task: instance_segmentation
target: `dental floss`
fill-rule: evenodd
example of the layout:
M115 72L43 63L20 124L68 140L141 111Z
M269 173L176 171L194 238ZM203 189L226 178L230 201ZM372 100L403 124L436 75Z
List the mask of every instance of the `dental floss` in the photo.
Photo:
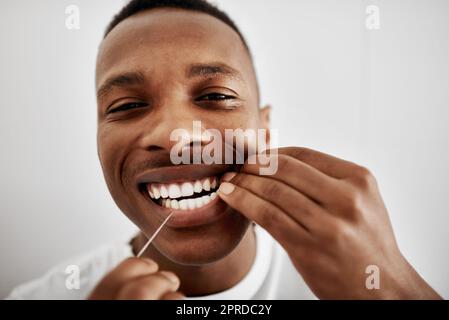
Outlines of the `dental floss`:
M150 244L160 231L162 228L171 217L173 213L173 211L171 211L171 213L169 215L163 222L150 238L146 243L142 249L140 250L136 256L138 258L140 257Z

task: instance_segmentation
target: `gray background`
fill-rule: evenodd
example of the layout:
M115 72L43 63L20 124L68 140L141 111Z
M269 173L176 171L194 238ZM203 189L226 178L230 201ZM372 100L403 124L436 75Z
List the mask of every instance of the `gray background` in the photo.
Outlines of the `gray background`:
M449 211L447 207L449 184L449 107L449 0L410 0L360 1L356 0L260 1L223 0L218 2L240 26L252 48L259 77L263 102L273 105L272 127L279 130L280 144L306 146L349 159L369 167L376 176L389 211L400 247L417 270L445 297L449 297ZM55 263L103 243L122 239L132 234L136 229L116 208L105 186L96 154L96 107L94 89L94 68L96 51L104 29L109 20L123 4L124 0L82 1L2 1L0 5L0 107L0 178L0 255L0 297L4 297L15 285L38 276ZM65 8L72 3L81 9L81 30L67 30ZM365 29L365 7L376 3L380 9L380 30Z

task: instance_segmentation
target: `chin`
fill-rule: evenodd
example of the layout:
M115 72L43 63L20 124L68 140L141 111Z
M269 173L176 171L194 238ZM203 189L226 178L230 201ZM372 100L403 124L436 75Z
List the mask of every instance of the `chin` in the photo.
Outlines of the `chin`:
M141 172L128 183L125 188L126 192L110 188L111 193L118 206L125 214L141 231L149 239L162 223L170 216L166 223L152 243L152 247L156 249L158 254L177 264L190 265L202 265L212 263L222 259L235 250L247 232L250 222L247 218L227 205L217 194L221 181L222 175L230 171L234 172L238 171L238 166L232 165L192 165L172 166L149 169Z
M248 219L232 209L228 207L221 218L209 224L190 228L164 228L154 242L154 246L159 252L159 253L175 263L179 264L197 266L203 265L215 262L222 259L230 254L239 244L246 233L250 224Z

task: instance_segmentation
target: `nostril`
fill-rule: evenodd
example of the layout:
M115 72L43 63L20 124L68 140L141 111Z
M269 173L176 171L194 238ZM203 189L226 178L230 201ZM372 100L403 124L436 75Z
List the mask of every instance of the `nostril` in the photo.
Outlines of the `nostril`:
M146 150L151 151L158 151L163 150L163 148L159 146L155 145L152 145L146 148L148 149Z
M185 145L191 147L199 146L203 146L208 144L209 142L205 140L194 140L189 143Z

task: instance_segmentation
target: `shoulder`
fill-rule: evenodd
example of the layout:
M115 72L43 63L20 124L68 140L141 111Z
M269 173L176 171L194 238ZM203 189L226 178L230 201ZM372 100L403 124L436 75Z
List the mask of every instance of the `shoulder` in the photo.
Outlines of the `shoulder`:
M101 246L91 251L76 257L67 260L55 266L49 270L42 276L29 282L23 284L15 288L6 299L85 299L99 280L119 263L126 258L132 255L130 244L123 242Z

